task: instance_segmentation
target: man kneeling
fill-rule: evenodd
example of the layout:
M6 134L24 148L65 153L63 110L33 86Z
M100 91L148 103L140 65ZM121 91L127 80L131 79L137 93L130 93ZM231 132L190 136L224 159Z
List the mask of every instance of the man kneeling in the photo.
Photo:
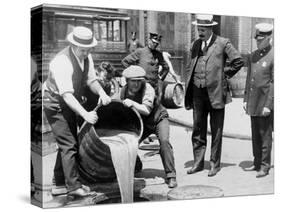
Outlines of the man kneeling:
M144 124L144 128L143 135L141 139L142 140L149 136L150 134L154 133L158 137L160 145L160 154L166 175L167 179L167 183L170 188L173 188L177 186L175 165L174 160L173 150L171 145L169 141L169 126L168 115L167 111L161 104L157 104L155 92L153 88L150 84L145 82L145 70L139 66L132 65L123 71L123 76L126 78L127 84L122 88L120 96L121 100L123 100L124 105L135 108L141 115Z

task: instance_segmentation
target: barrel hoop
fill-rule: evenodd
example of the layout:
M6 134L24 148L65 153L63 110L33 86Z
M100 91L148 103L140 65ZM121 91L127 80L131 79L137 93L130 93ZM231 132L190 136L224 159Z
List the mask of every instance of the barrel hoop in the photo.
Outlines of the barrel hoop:
M99 177L99 175L92 175L87 172L82 166L79 166L79 173L81 177L82 181L84 181L88 183L105 182L112 181L116 179L116 175L115 174L111 176L108 176L104 177L106 176Z
M114 169L113 164L112 164L108 166L95 160L90 160L90 159L89 155L84 155L83 160L81 160L81 166L85 168L85 171L86 169L88 173L100 173L100 176L103 176L107 174L105 173L109 173L111 176L113 172L114 173L115 173Z
M95 145L93 141L92 143L86 142L82 142L82 144L80 148L83 148L86 154L93 160L99 161L102 164L107 165L112 164L111 154L110 154L110 150L103 152L102 153L102 148L100 152L99 150L99 146ZM107 154L108 152L109 154Z
M109 152L110 152L110 148L108 146L98 139L97 136L94 136L90 135L91 131L90 133L86 134L84 138L85 138L86 141L92 141L92 142L83 142L82 146L86 144L85 143L89 146L85 147L89 154L92 154L99 156L103 158L102 160L111 160L111 156L106 153ZM97 138L94 142L93 139L93 138ZM92 129L91 130L92 132ZM91 152L92 150L92 153Z
M109 165L105 165L99 161L93 160L90 159L89 155L85 154L84 155L83 159L81 159L80 164L81 167L90 175L94 177L98 176L102 176L106 178L111 178L114 174L115 176L115 171L113 165L114 164ZM83 154L83 150L79 153Z

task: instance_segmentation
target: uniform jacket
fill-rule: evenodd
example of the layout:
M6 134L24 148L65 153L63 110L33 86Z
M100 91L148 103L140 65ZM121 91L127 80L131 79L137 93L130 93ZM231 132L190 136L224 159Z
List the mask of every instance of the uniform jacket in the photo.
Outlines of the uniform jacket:
M168 73L169 69L168 65L164 60L163 56L161 52L157 50L151 50L146 46L146 47L137 49L132 53L127 56L122 60L122 64L126 67L130 66L131 65L138 65L142 67L146 72L146 78L149 80L154 81L160 78L158 76L159 65L161 65L163 69Z
M239 52L235 49L228 39L213 34L210 43L209 42L207 53L203 57L203 61L205 62L206 78L206 85L209 97L211 104L214 109L219 109L224 108L227 103L231 102L230 90L228 84L227 80L236 74L244 64ZM201 51L201 47L202 41L199 39L193 43L191 50L191 60L188 68L187 69L186 94L185 95L185 105L186 109L190 109L193 107L192 102L193 97L192 94L193 75L197 61ZM225 66L227 58L230 62L230 66L226 67Z
M137 48L142 48L143 47L139 40L138 39L132 40L133 39L129 40L128 47L128 49L130 53L134 52Z
M246 111L248 115L255 116L261 116L263 108L266 107L273 111L273 99L274 89L273 85L274 57L274 52L273 47L269 46L262 50L257 50L252 53L249 58L250 59L249 64L247 76L245 89L244 102L247 102L247 107Z

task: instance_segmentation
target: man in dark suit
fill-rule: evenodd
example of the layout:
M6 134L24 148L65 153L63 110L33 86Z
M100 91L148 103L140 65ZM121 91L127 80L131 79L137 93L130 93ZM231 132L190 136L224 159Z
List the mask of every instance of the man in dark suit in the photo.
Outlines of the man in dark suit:
M265 23L256 24L256 30L255 37L257 45L257 49L250 56L244 99L244 108L247 114L251 116L252 141L253 149L254 161L252 166L244 169L246 171L258 171L256 177L263 177L269 174L271 159L272 138L273 126L273 81L274 59L274 51L271 42L271 38L273 27L271 24Z
M192 174L204 169L204 160L207 143L207 118L210 113L210 120L212 140L211 148L210 165L211 168L208 174L208 177L215 176L220 169L223 127L224 123L225 105L231 101L230 92L228 85L227 80L236 74L244 64L239 53L230 42L229 39L218 36L213 33L213 27L218 23L213 20L213 15L197 15L197 19L192 23L197 26L199 37L199 39L194 42L191 49L191 60L190 65L187 71L187 75L185 101L185 105L186 109L193 109L193 129L192 138L194 161L193 167L187 171L187 174ZM226 59L228 59L230 63L229 67L225 67Z

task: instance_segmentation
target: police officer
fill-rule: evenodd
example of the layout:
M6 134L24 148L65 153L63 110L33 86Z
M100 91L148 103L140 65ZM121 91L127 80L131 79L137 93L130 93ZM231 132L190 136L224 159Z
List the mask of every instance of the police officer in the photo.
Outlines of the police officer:
M269 172L271 160L272 139L273 125L273 81L274 59L274 53L272 43L272 37L273 25L266 23L260 23L255 26L256 30L255 36L257 48L250 56L250 58L247 76L244 100L244 108L247 114L251 116L252 141L254 161L251 167L244 168L245 171L257 171L257 178L266 176Z
M146 75L145 77L148 83L150 83L155 90L156 94L158 96L158 100L160 103L162 92L162 82L159 77L159 70L161 70L162 76L165 76L166 76L169 71L174 77L175 78L177 77L173 70L171 69L163 56L162 52L157 49L161 41L162 37L162 36L155 32L150 32L150 33L147 46L143 48L139 48L137 49L132 53L127 56L122 60L122 64L127 68L131 65L136 65L140 66L146 71ZM160 78L163 79L162 77Z

